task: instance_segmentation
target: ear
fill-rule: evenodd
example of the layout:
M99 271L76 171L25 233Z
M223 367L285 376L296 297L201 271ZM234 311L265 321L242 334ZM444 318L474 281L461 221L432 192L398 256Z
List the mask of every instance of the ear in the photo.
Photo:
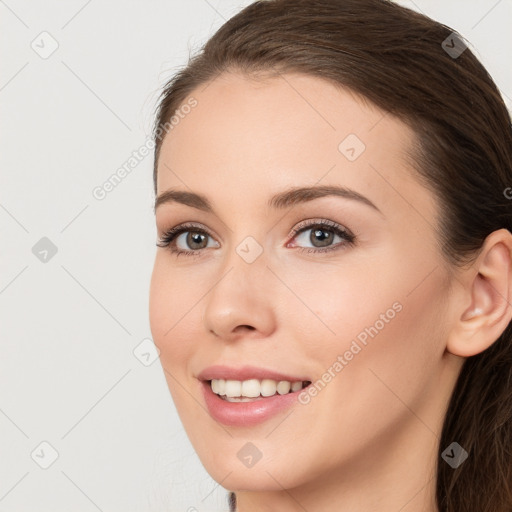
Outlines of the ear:
M463 298L457 320L450 332L447 343L447 350L455 355L463 357L473 356L483 351L493 344L501 335L508 325L512 317L512 235L507 229L500 229L492 233L486 238L479 255L469 269L465 270L462 276L463 287Z

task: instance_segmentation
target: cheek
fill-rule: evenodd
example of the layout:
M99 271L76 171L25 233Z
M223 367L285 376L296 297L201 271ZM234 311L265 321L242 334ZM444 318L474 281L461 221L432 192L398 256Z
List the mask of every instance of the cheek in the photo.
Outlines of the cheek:
M282 280L294 291L296 297L288 296L282 324L294 326L304 349L317 350L313 360L321 359L324 366L350 348L352 340L358 339L364 348L364 342L374 337L376 329L380 333L389 330L389 325L398 322L402 312L405 294L400 286L401 280L396 278L394 270L388 266L384 268L376 264L376 256L371 264L354 257L340 263L328 263L322 266L313 267L311 263L295 265L292 270L281 269Z
M199 289L194 286L194 278L188 279L186 275L173 268L165 262L165 257L157 256L151 279L149 299L149 317L151 330L154 342L160 351L160 358L163 368L174 374L178 370L184 373L186 360L193 347L187 335L191 321L196 320L197 311L194 307L202 297ZM166 378L170 378L166 372Z
M324 351L323 362L325 368L330 368L341 354L344 362L332 385L326 387L324 404L337 405L325 409L325 420L332 424L344 424L354 441L366 442L380 431L385 436L392 436L392 432L403 422L412 419L411 411L421 411L433 399L432 395L439 373L444 346L445 336L442 314L442 285L437 278L422 284L421 288L411 293L411 286L398 282L392 287L377 287L361 294L356 290L349 296L354 300L330 320L337 337L325 338L329 341ZM357 299L363 300L364 307L359 308ZM426 419L434 416L425 413ZM353 416L347 419L347 413Z
M296 326L297 336L301 335L303 355L315 363L316 377L330 382L317 394L325 396L325 401L319 398L319 403L340 403L338 421L347 424L346 411L358 411L362 416L353 425L362 425L378 410L381 418L407 411L402 403L413 404L422 401L440 366L446 338L443 303L446 296L445 279L440 269L424 279L432 269L412 254L406 266L400 258L383 258L382 261L400 262L392 265L367 267L363 264L346 266L351 269L344 272L338 267L326 268L318 279L312 279L311 273L300 272L287 276L294 290L300 290L310 311L297 301L288 312L291 324ZM326 421L333 412L326 410Z
M183 388L189 385L189 377L187 373L188 364L193 353L193 347L187 334L190 330L190 323L194 318L194 312L193 305L198 299L197 293L189 291L194 288L186 286L181 277L178 280L176 270L170 268L157 258L153 271L150 287L149 314L150 324L153 340L160 352L160 361L171 396L181 420L185 425L190 423L188 417L194 408L192 403L187 402L190 398L189 391Z

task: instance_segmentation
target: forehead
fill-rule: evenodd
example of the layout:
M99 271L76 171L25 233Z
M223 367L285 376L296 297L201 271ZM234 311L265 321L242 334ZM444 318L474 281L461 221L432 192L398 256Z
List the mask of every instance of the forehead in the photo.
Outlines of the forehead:
M201 143L211 157L234 159L242 153L245 158L251 150L253 156L259 160L270 154L274 158L284 154L289 159L292 152L302 159L311 153L311 145L318 148L315 160L321 150L327 158L339 155L338 145L349 133L358 136L362 142L372 142L387 135L392 141L397 154L410 134L407 127L349 91L318 78L302 74L283 74L275 77L254 79L240 74L225 73L208 83L200 86L189 95L196 100L197 106L186 114L179 116L179 123L164 140L164 146L171 152L181 146ZM188 160L203 156L198 152L194 155L187 155Z
M257 81L244 75L229 73L199 87L190 95L198 104L187 111L164 139L158 164L158 194L170 187L184 186L209 196L214 195L221 201L240 199L240 204L260 196L262 201L272 194L290 186L321 184L337 184L364 191L378 203L394 205L408 197L419 204L424 200L426 210L432 207L430 194L415 178L407 155L415 136L408 126L347 90L319 78L301 74L286 74Z

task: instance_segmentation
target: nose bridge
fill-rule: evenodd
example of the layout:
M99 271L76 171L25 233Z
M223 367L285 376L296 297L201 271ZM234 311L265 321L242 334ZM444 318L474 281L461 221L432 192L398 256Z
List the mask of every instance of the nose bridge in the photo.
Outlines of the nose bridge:
M229 281L243 293L250 292L256 297L263 291L261 287L267 280L269 271L266 267L268 260L268 251L263 248L267 245L265 239L266 235L261 227L263 226L263 219L257 216L241 215L230 223L230 232L228 244L229 249L224 256L222 264L222 275L229 271L225 278Z
M240 300L251 302L256 300L265 296L265 287L268 283L267 257L262 245L253 236L246 236L242 241L237 244L233 244L225 258L221 266L222 270L220 275L224 276L212 290L218 296L217 299L222 300L232 297L236 297Z
M253 236L246 236L241 242L233 245L220 266L220 270L211 290L205 298L204 315L205 327L220 336L228 338L238 326L249 326L268 335L273 328L274 316L274 302L275 296L269 288L271 273L267 267L268 259L262 245Z

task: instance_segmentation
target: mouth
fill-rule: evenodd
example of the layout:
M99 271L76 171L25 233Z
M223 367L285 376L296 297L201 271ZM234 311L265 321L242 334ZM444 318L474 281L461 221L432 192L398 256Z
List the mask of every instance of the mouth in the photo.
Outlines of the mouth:
M212 392L223 400L229 402L251 402L264 400L279 395L285 395L297 393L311 385L311 381L306 380L302 381L263 379L257 379L256 378L246 380L212 379L204 381L210 388Z
M292 407L297 407L300 402L300 393L312 383L308 380L276 380L268 378L249 378L244 381L216 378L200 379L204 402L211 417L218 422L228 426L248 428L264 422Z

